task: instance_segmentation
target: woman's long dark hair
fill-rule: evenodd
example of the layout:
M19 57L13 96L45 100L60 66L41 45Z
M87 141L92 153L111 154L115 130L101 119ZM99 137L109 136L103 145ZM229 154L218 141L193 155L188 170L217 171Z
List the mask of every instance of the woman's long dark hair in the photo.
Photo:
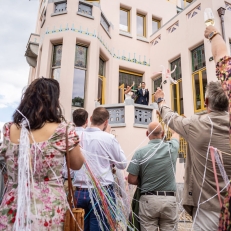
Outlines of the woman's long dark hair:
M28 87L23 95L19 106L17 109L26 117L30 124L30 129L33 130L39 129L44 126L45 122L52 122L61 123L64 119L59 102L60 90L59 84L57 80L42 77L33 81ZM13 116L13 121L18 127L20 124L25 118L16 110Z

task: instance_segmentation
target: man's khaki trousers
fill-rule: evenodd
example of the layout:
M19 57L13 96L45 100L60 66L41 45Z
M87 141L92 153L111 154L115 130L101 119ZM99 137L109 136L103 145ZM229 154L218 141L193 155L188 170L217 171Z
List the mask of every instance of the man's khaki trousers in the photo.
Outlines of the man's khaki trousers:
M140 199L139 206L139 212L141 231L158 231L158 227L159 227L159 231L172 231L177 230L177 220L178 214L176 201L176 197L174 196L168 196L146 195L142 195Z

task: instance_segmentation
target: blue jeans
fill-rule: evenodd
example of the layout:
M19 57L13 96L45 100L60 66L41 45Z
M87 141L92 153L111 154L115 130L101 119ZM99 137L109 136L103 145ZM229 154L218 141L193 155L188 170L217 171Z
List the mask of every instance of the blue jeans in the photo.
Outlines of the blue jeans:
M82 208L85 210L84 223L84 231L100 231L102 230L100 227L95 214L93 206L95 206L95 208L99 216L103 226L103 231L110 231L110 228L106 218L104 214L102 214L99 207L102 205L100 203L100 205L93 199L95 201L91 202L88 190L84 191L79 190L81 191L75 191L75 197L77 201L77 206L78 208ZM108 193L115 203L115 198L114 191L111 189L107 189Z

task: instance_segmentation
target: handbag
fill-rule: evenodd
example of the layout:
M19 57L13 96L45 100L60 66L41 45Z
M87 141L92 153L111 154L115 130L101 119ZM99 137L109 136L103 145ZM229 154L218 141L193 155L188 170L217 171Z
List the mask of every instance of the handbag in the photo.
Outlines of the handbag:
M84 217L85 213L84 209L80 208L77 208L77 204L74 196L74 192L71 178L70 171L70 158L68 146L68 126L66 129L66 161L67 165L68 181L68 201L69 207L67 211L66 210L64 225L64 231L83 231L84 229ZM71 208L71 212L70 210Z

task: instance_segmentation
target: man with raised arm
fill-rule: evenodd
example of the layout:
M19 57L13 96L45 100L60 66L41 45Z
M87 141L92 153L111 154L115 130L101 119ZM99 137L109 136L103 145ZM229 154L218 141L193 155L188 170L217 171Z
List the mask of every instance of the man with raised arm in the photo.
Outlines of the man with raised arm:
M155 100L158 104L161 116L165 123L169 123L169 127L177 132L187 140L189 147L186 160L185 179L183 198L183 205L186 210L193 218L195 224L194 231L207 230L214 231L218 229L219 217L221 208L218 199L216 186L213 168L209 150L210 145L225 153L231 153L229 142L229 112L228 114L229 101L227 97L227 88L223 90L221 83L218 81L208 83L205 95L205 103L207 107L207 113L202 115L194 115L190 118L186 118L173 112L164 100L164 92L159 88L155 94ZM231 59L228 55L228 50L221 36L213 26L206 27L205 37L210 39L214 59L217 64L217 69L216 73L218 78L223 81L223 85L227 86L231 73ZM223 155L222 157L227 176L231 175L231 155ZM223 179L218 169L217 174L219 185L219 190L222 190L225 186ZM225 189L221 194L223 200L225 193Z
M128 179L128 183L135 185L140 185L141 189L141 195L139 203L139 214L135 214L140 217L140 225L141 231L155 231L176 230L177 218L176 191L175 172L177 156L178 156L179 142L179 135L172 130L173 135L170 141L166 142L163 141L164 132L159 122L153 122L149 124L146 134L149 138L149 144L136 151L127 170L129 172Z

